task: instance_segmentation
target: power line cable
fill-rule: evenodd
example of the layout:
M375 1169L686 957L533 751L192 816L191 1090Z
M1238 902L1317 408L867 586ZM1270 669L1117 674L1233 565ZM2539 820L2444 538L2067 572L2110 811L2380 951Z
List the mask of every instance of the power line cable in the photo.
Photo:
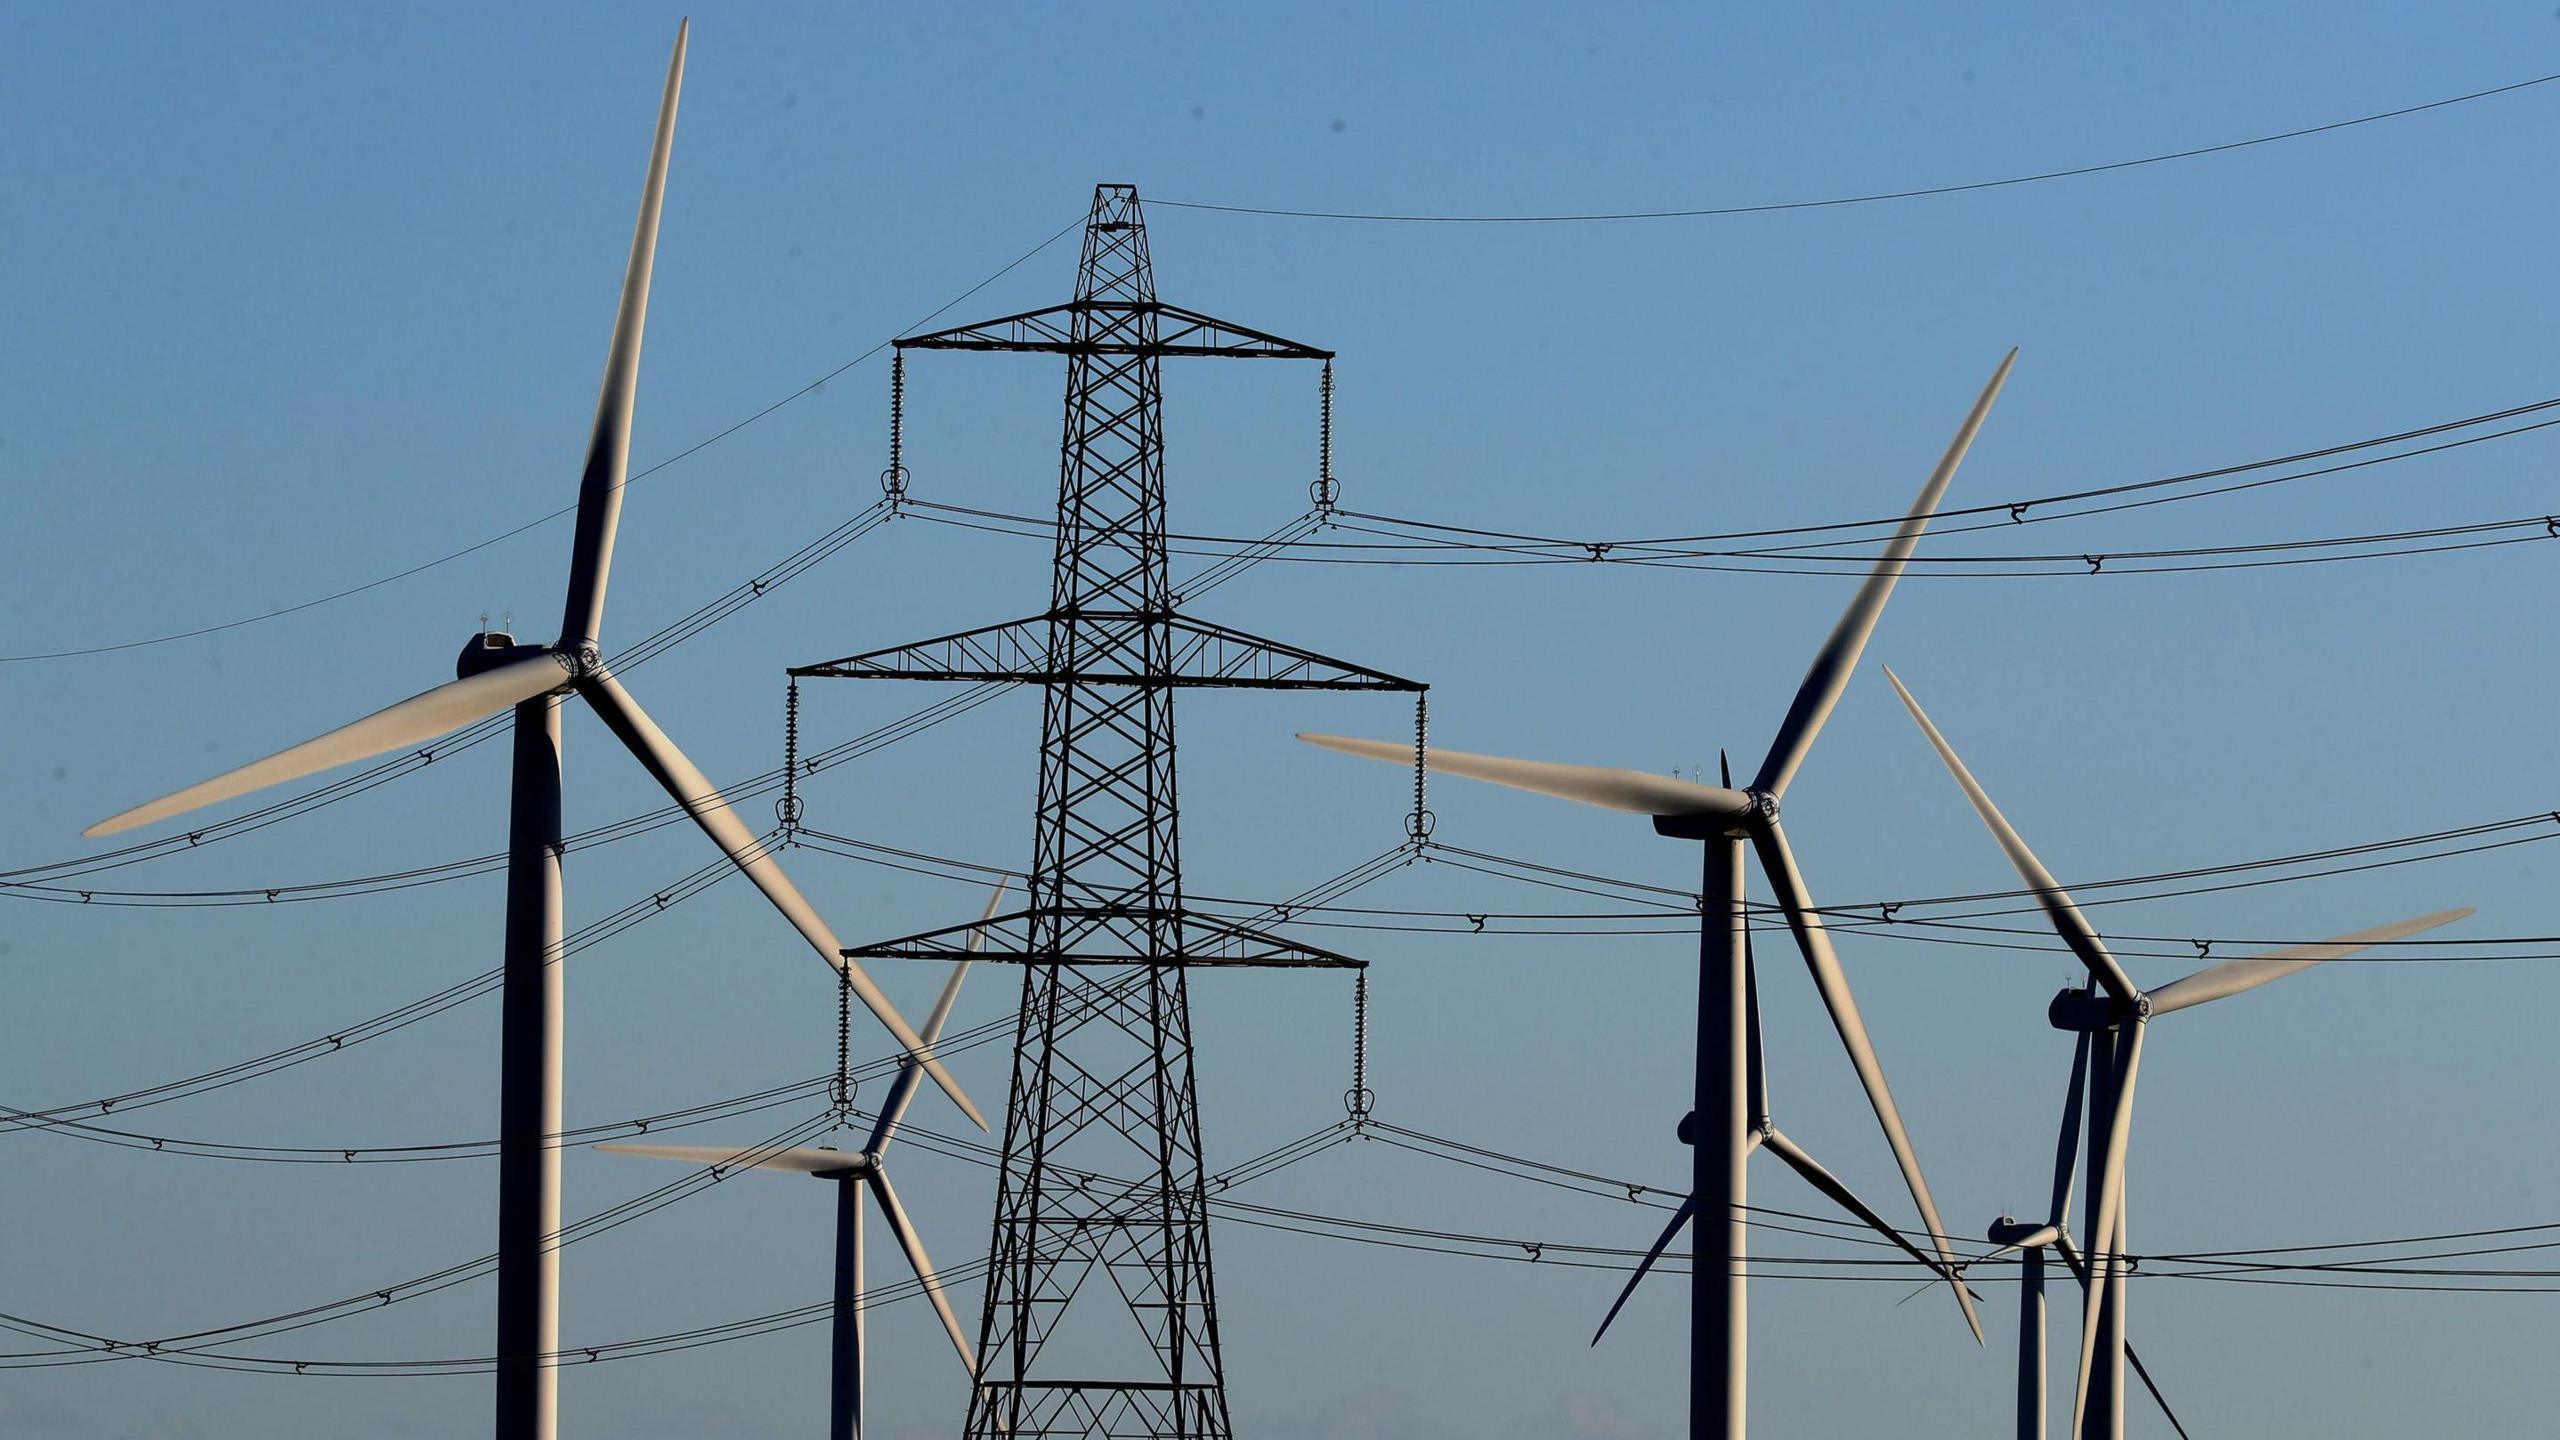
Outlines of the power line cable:
M406 569L305 601L214 624L132 640L54 651L0 656L0 663L18 663L90 656L160 645L245 627L315 608L373 590L439 567L573 513L577 507L574 502L482 540ZM883 339L819 377L707 437L628 476L621 484L625 486L672 466L724 440L793 403L819 391L829 382L891 346L894 337ZM1036 245L905 328L908 332L927 324L1016 269L1083 224L1085 217L1080 215Z
M1576 213L1409 213L1298 209L1166 199L1150 199L1150 206L1269 217L1416 224L1542 224L1612 222L1736 216L1847 207L2029 185L2169 163L2274 144L2425 113L2528 90L2560 79L2559 73L2384 111L2243 139L2127 159L1986 180L1804 200L1698 208Z

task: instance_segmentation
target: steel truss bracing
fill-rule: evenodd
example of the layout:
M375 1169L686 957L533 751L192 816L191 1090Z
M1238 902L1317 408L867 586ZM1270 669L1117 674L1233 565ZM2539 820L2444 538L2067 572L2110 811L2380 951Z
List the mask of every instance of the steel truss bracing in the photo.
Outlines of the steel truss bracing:
M968 1434L986 1440L1047 1436L1222 1437L1232 1435L1212 1268L1187 983L1190 969L1223 966L1355 966L1360 963L1185 908L1180 871L1173 696L1182 687L1421 691L1418 683L1177 615L1167 564L1160 363L1167 355L1328 360L1331 353L1158 301L1139 198L1129 185L1096 188L1073 302L899 341L898 348L1062 354L1067 371L1052 602L1043 615L801 668L794 675L1038 683L1044 698L1033 860L1026 908L986 922L986 959L1022 963L1025 974ZM855 948L848 956L954 956L975 923Z

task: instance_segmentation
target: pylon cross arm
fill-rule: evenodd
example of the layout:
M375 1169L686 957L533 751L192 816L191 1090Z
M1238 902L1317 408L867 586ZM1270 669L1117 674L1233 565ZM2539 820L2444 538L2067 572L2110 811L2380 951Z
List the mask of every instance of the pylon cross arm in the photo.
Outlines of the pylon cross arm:
M1033 937L1043 917L1071 927L1083 922L1139 917L1138 907L1066 907L1030 909L845 949L842 956L853 961L880 958L963 960L1035 965L1093 966L1180 965L1191 968L1315 968L1366 969L1367 962L1281 937L1244 924L1183 909L1165 909L1159 917L1177 941L1165 955L1139 955L1124 949L1094 950L1040 948ZM984 933L984 947L971 951L970 937Z
M1166 611L1084 610L1030 617L791 669L793 677L1046 683L1066 681L1105 686L1420 691L1427 685L1310 650ZM1140 642L1149 630L1163 630L1169 662L1159 668L1145 662L1153 647ZM1061 629L1072 631L1079 654L1055 654Z
M1032 353L1322 360L1334 359L1334 352L1157 300L1093 300L1069 302L894 341L896 349L958 350ZM1089 333L1080 338L1077 332L1079 317L1092 321ZM1155 327L1129 323L1142 317L1153 317ZM1150 327L1158 331L1151 339L1145 332Z

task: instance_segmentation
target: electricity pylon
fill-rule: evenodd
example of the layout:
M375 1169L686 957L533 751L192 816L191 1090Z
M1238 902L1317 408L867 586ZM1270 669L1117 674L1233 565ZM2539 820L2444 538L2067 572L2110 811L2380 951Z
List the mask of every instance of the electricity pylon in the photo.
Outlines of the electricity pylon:
M1042 686L1044 709L1028 908L987 921L984 959L1026 966L979 1345L980 1367L966 1426L973 1440L1058 1436L1226 1437L1232 1434L1217 1321L1186 972L1235 965L1355 967L1361 963L1185 908L1179 860L1173 696L1182 687L1420 691L1420 684L1178 614L1167 566L1160 362L1168 356L1329 360L1331 353L1159 301L1142 213L1134 186L1096 188L1072 302L897 341L898 348L1063 354L1067 372L1052 603L1044 614L793 670L795 676L1025 682ZM846 955L960 959L976 921L849 950Z

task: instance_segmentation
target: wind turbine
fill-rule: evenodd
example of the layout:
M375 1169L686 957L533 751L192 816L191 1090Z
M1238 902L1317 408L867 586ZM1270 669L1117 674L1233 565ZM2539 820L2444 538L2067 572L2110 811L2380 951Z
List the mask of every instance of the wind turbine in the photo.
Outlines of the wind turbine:
M1989 1227L1988 1239L1998 1247L1971 1264L1988 1264L2016 1252L2021 1270L2016 1433L2019 1440L2045 1440L2048 1408L2045 1291L2047 1250L2055 1252L2086 1293L2091 1281L2087 1261L2072 1244L2069 1223L2070 1197L2080 1148L2083 1108L2090 1057L2090 1035L2083 1031L2077 1041L2057 1146L2047 1219L2040 1225L2030 1225L2003 1214ZM2129 1340L2124 1354L2174 1430L2183 1438L2188 1434ZM2116 1252L2125 1251L2123 1205L2119 1201Z
M1978 1341L1979 1317L1954 1270L1951 1246L1853 995L1778 819L1781 799L1844 689L1896 583L2017 358L2014 350L2004 357L1908 512L1812 662L1752 784L1742 791L1635 771L1430 750L1424 760L1431 770L1651 817L1658 834L1704 842L1700 972L1693 1110L1683 1127L1692 1143L1691 1434L1739 1440L1746 1432L1747 1326L1746 1158L1766 1139L1751 1115L1748 1024L1751 985L1742 859L1746 845L1755 852L1931 1236L1936 1259ZM1411 763L1410 745L1302 734L1308 743L1393 763Z
M911 1057L903 1060L862 1151L852 1155L832 1147L792 1147L749 1162L744 1168L806 1174L837 1182L829 1437L833 1440L858 1440L863 1433L864 1379L864 1256L862 1190L869 1189L924 1291L936 1308L964 1367L974 1382L977 1366L972 1347L946 1297L940 1280L890 1182L884 1152L915 1093L920 1070ZM698 1165L727 1165L744 1152L724 1146L606 1143L594 1147L601 1151L683 1161ZM926 1043L938 1041L971 962L963 959L954 968L922 1031ZM992 918L1005 890L999 882L980 921ZM966 953L976 954L985 942L982 927L969 936Z
M2322 963L2457 921L2475 912L2467 906L2382 925L2333 939L2212 965L2147 992L2136 987L2077 906L2007 821L1901 681L1888 667L1884 673L2064 942L2089 967L2089 984L2060 991L2048 1007L2049 1024L2078 1034L2086 1058L2075 1064L2075 1089L2085 1070L2089 1105L2090 1282L2085 1294L2071 1427L2074 1435L2120 1440L2123 1426L2122 1379L2129 1270L2124 1214L2126 1170L2136 1082L2148 1023L2162 1015L2236 995Z
M83 832L92 837L116 833L386 752L422 745L449 731L512 708L515 718L503 976L496 1433L504 1440L551 1436L556 1420L555 1372L540 1359L557 1348L557 1256L550 1242L560 1223L559 1155L547 1139L561 1128L562 977L554 960L562 938L560 700L571 693L584 699L657 781L783 914L955 1103L983 1130L985 1121L919 1035L861 969L843 957L836 937L716 789L646 714L605 665L598 648L606 585L627 475L628 447L653 259L686 51L688 24L679 25L581 483L561 636L551 644L517 644L509 634L483 631L467 641L456 662L458 678L281 752L119 813Z

